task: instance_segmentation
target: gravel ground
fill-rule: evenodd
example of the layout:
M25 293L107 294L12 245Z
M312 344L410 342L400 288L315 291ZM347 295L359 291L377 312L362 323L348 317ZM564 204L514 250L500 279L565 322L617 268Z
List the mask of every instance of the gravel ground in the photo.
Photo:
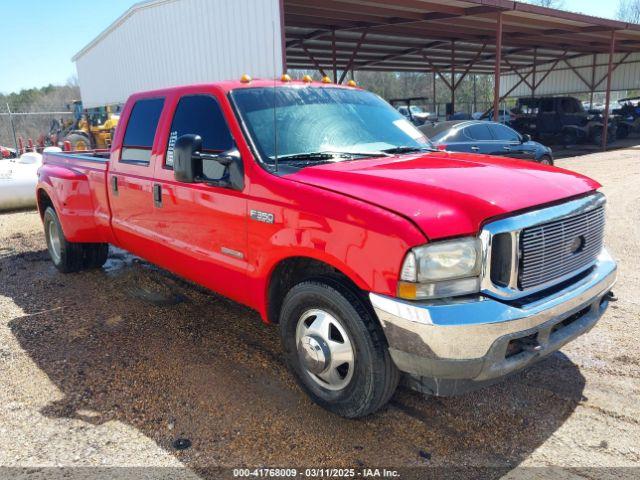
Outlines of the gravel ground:
M105 269L66 276L57 272L49 261L37 212L23 212L0 215L0 466L30 468L11 472L37 478L37 474L58 472L38 467L177 467L181 470L155 470L153 476L218 477L208 467L270 466L291 467L486 467L479 476L490 477L601 478L640 474L640 468L614 472L604 467L640 467L640 294L640 147L560 160L558 165L598 178L609 198L607 244L619 263L618 300L594 329L541 363L499 385L456 398L428 398L401 388L385 410L361 421L339 419L316 406L298 390L282 363L277 329L262 324L254 312L175 277L121 251L113 251ZM189 439L190 448L176 449L176 439ZM554 470L523 468L553 466ZM420 475L438 470L422 469Z

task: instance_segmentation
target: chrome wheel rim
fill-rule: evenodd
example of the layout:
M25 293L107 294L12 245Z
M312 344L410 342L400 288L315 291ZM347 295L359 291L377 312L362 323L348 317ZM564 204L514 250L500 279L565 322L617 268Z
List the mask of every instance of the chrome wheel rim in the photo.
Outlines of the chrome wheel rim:
M298 322L296 330L296 346L301 366L313 381L324 388L334 391L344 389L350 382L354 372L355 354L353 344L346 330L337 318L322 309L312 309L303 313Z
M61 242L60 233L58 228L56 224L51 220L48 224L48 230L47 234L49 239L50 253L55 263L60 263L61 255Z

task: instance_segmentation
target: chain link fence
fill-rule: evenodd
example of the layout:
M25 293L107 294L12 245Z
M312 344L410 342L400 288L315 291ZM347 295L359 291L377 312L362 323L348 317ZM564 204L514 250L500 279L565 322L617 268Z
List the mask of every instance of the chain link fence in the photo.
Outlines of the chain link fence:
M26 146L30 138L35 145L41 147L47 145L49 141L48 137L53 124L59 124L68 121L73 118L73 114L65 108L52 111L40 112L14 112L5 105L0 107L0 145L7 147L18 149L20 141Z

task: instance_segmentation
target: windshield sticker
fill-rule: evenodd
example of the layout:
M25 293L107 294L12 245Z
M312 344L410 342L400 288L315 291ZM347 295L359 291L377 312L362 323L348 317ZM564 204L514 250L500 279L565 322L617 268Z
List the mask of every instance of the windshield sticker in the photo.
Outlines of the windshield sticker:
M176 131L172 131L169 138L167 154L165 164L171 166L173 166L174 162L174 149L176 141L178 136L178 132Z

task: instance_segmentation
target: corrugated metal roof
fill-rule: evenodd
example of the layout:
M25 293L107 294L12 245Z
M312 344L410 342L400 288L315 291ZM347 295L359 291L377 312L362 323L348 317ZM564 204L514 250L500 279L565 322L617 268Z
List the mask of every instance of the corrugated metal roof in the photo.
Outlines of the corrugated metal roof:
M640 25L605 19L505 0L255 0L151 0L135 4L75 56L83 98L87 104L108 99L114 100L133 88L170 86L179 82L212 81L238 74L240 68L256 76L277 75L284 50L288 68L331 70L361 70L438 72L444 80L455 70L457 78L466 73L493 74L496 55L496 28L500 17L503 30L501 71L504 76L502 94L521 78L514 72L527 72L534 67L544 75L545 68L555 64L559 71L548 75L539 87L539 93L561 89L573 90L592 81L587 63L594 53L599 55L595 72L600 78L615 31L615 51L619 57L627 55L625 63L615 70L613 88L637 88L634 82L638 77L635 63L630 63L629 56L640 52ZM97 94L102 89L112 93ZM116 84L127 84L119 90ZM118 80L111 80L115 71Z
M606 78L608 66L608 54L597 54L584 56L572 59L563 60L548 74L550 68L554 64L544 64L536 67L536 83L541 82L535 89L535 95L549 95L569 93L587 93L593 91L604 91L606 87ZM640 53L632 53L630 54L614 54L611 90L631 90L640 89ZM522 77L516 74L509 74L502 76L500 89L503 94L509 93L510 97L528 96L532 94L533 79L532 68L524 68L520 73L527 78L528 84L522 81Z
M541 62L553 60L565 55L575 56L609 51L611 31L617 31L617 52L640 51L640 25L584 15L517 2L500 0L395 0L391 2L384 0L283 0L286 30L286 56L289 67L313 69L317 68L328 69L333 67L334 50L338 69L409 71L441 71L449 73L453 64L457 72L492 73L496 54L495 45L497 18L501 15L503 27L503 70L531 65L534 47L538 47L537 61Z

